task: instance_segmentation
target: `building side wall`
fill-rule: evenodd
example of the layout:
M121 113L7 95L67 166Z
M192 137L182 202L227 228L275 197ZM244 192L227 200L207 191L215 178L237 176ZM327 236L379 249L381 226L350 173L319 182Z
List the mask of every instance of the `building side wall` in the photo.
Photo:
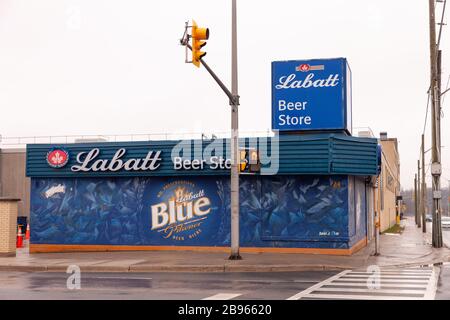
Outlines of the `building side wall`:
M399 163L400 161L397 146L397 139L390 139L385 141L381 141L383 153L381 177L381 198L380 231L383 232L396 224L396 198L400 193L400 167Z
M25 149L21 150L12 150L2 149L0 152L0 196L16 198L21 199L18 203L18 215L21 216L29 217L30 207L30 178L26 178L26 154Z
M349 217L349 228L350 242L351 246L367 237L367 202L366 185L365 180L359 177L350 176L349 179L349 201L348 199L349 207L348 211Z

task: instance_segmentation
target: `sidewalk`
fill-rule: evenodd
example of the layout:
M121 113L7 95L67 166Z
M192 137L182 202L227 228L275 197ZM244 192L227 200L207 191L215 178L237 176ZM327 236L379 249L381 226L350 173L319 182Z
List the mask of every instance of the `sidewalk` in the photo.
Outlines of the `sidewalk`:
M440 249L433 249L429 243L429 235L423 235L420 229L415 227L413 219L408 218L401 223L406 227L402 235L380 235L380 256L374 257L374 242L352 256L339 256L300 254L279 254L273 253L249 254L243 254L243 261L229 261L227 255L222 253L188 252L173 251L125 252L67 253L34 254L29 256L27 249L20 249L16 257L10 258L0 258L0 271L53 272L66 272L69 265L77 265L85 272L276 272L338 270L364 268L370 265L378 265L382 267L395 266L423 265L449 261L450 250L446 248Z

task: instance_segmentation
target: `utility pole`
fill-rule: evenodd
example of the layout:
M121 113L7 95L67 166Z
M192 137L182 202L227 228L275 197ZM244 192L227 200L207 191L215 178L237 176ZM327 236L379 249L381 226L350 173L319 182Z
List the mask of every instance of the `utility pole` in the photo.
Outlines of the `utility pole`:
M239 216L240 218L239 209L239 166L238 162L239 148L238 119L239 99L238 90L237 39L237 7L236 0L232 0L232 79L232 88L231 92L234 99L229 102L232 108L231 125L231 147L232 151L231 180L231 254L229 258L231 260L239 260L242 258L239 254Z
M439 139L440 135L440 97L438 79L438 53L436 39L435 1L436 0L429 0L429 15L430 37L430 58L431 80L432 110L431 115L432 119L432 164L431 171L432 175L433 205L433 217L432 240L433 247L438 248L442 248L442 235L440 211L441 209L441 203L440 178L441 172L440 149L440 143Z
M417 174L415 174L414 183L414 199L415 217L415 222L418 228L419 226L420 228L419 223L418 209L418 205L417 196L418 196L417 189Z
M421 192L420 197L420 213L422 220L422 229L423 233L426 233L426 216L425 207L426 203L425 198L426 189L425 180L425 137L423 133L422 135L421 153L422 161L422 171L421 173L422 175L420 191ZM419 167L420 170L420 163L418 163Z
M450 179L448 179L448 188L446 200L447 202L447 216L450 216Z
M448 181L447 201L447 216L450 216L450 178Z
M418 160L417 167L417 193L418 197L417 201L418 209L418 227L421 228L422 226L422 203L421 184L420 162L420 161L421 160Z

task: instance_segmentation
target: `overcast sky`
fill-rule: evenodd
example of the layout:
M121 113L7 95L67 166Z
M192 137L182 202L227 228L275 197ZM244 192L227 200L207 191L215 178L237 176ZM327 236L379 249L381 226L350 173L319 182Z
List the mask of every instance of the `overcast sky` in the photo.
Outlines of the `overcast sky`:
M186 20L194 18L200 25L210 27L206 60L226 83L230 82L231 0L154 1L142 0L0 0L0 133L3 137L84 134L116 134L178 132L223 132L230 128L230 113L227 99L204 69L198 69L184 62L184 48L179 45ZM353 127L370 127L377 136L381 130L399 139L403 187L412 187L423 127L429 82L429 46L428 1L393 0L334 0L308 1L290 0L268 1L238 0L239 93L241 97L240 128L244 131L257 131L270 129L271 101L271 60L347 57L353 74ZM450 177L450 96L443 104L442 134L443 146L444 187ZM443 32L441 47L443 51L443 84L444 88L450 75L450 32L448 25ZM430 146L430 128L428 124L426 146ZM440 18L441 4L437 4L437 17Z

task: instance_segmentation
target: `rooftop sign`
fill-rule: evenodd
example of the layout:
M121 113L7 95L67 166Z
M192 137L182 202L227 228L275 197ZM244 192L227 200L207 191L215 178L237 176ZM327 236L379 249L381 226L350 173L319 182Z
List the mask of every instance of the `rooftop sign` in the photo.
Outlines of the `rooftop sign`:
M281 61L272 62L272 129L283 131L339 130L351 131L351 73L346 60L342 57L337 59L317 60Z

